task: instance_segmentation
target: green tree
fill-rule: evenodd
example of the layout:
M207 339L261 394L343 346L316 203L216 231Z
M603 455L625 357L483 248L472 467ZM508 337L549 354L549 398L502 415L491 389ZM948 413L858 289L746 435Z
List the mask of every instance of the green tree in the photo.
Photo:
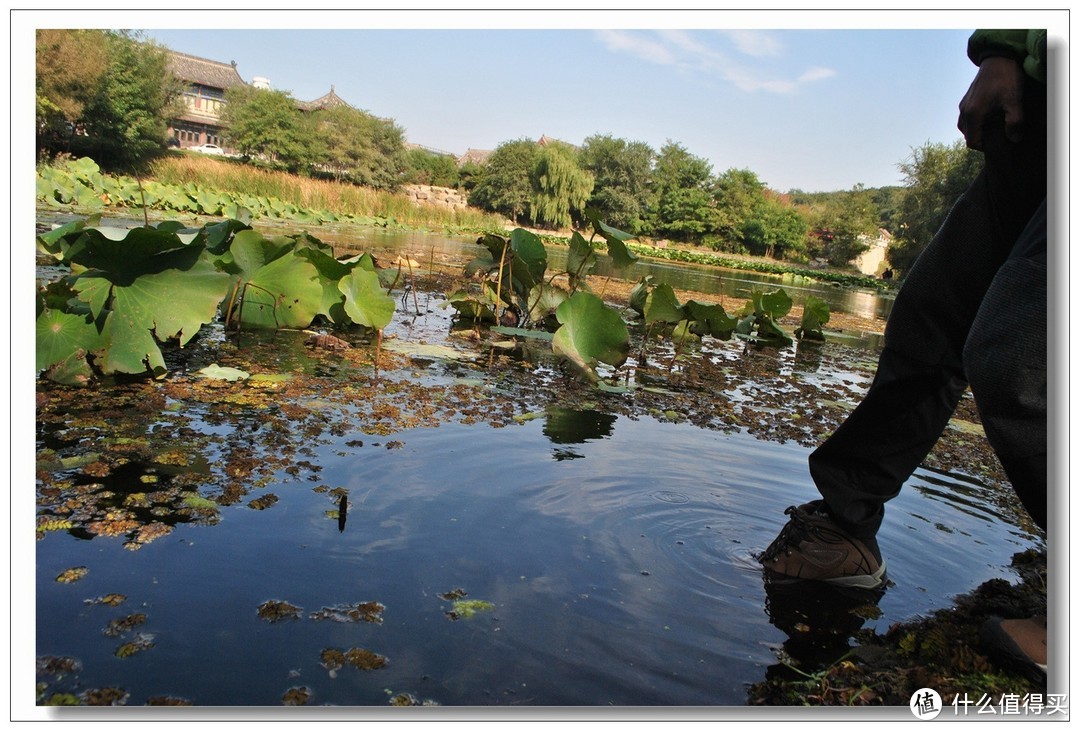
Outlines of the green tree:
M766 187L756 174L747 169L729 169L716 178L712 185L712 194L716 209L715 218L715 232L705 237L705 243L717 250L734 253L762 253L767 246L762 238L763 234L757 228L748 234L746 227L753 217L756 210L761 208L765 200ZM761 250L753 252L754 247Z
M304 119L313 129L312 139L317 141L317 151L313 163L316 169L360 185L385 190L394 190L404 180L408 166L403 130L391 121L378 118L364 111L345 106L339 106L311 112Z
M579 155L581 166L594 176L595 184L587 206L597 212L601 220L612 226L630 233L638 233L644 228L644 216L650 205L652 192L651 188L653 163L657 153L644 142L630 142L607 135L593 135L585 140Z
M286 91L261 89L249 86L236 86L225 91L226 104L222 116L226 140L245 157L263 159L275 166L293 172L299 172L320 158L325 159L327 142L318 138L312 119L303 119L294 98Z
M801 258L806 254L808 227L806 220L795 208L775 194L762 196L754 202L749 215L742 225L742 240L750 253L780 259Z
M912 151L912 155L899 165L905 184L894 214L894 240L887 253L890 266L901 272L907 272L941 225L954 203L974 180L983 162L982 153L967 148L963 141L959 140L951 145L928 143Z
M406 162L405 182L426 185L455 188L461 184L461 171L457 164L456 159L447 155L434 153L421 148L414 148L407 151Z
M711 194L711 166L705 159L691 155L684 147L669 140L658 154L653 175L655 202L647 217L648 228L654 236L698 243L706 233L716 229L717 217Z
M75 124L82 121L85 108L97 94L102 85L109 66L106 33L101 30L38 29L36 33L36 69L35 80L36 102L36 125L39 150L52 153L67 149L76 130Z
M825 231L826 242L824 248L824 253L829 263L835 266L845 266L870 247L866 240L877 233L879 216L870 191L860 184L855 186L852 190L831 199Z
M524 215L530 211L532 188L530 176L534 168L540 147L533 141L526 138L502 143L493 152L483 167L483 171L469 197L470 204L508 217L518 224Z
M554 228L567 228L573 225L575 214L582 213L594 186L594 178L578 164L576 151L569 144L554 142L541 147L535 159L530 178L532 188L530 216L533 222Z
M168 69L167 49L132 32L111 30L96 32L66 31L68 44L58 47L47 43L37 49L40 56L47 56L52 49L63 53L58 59L41 59L42 70L47 72L38 88L46 101L39 105L53 112L51 125L62 115L81 113L78 117L66 120L75 133L68 140L67 149L74 154L90 156L104 168L133 170L165 149L168 118L175 114L181 90L180 84ZM69 73L66 78L55 72L56 64L81 63L70 56L82 52L89 53L90 65L86 73ZM104 73L99 73L102 53L107 60ZM53 42L61 36L51 35Z

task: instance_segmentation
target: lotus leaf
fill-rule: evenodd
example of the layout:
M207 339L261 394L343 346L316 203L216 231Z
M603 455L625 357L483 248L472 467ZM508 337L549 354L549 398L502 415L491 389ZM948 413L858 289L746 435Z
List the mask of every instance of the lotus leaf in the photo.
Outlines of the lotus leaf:
M273 260L253 273L246 281L242 278L235 283L240 292L239 321L243 326L262 328L303 328L308 326L319 312L322 302L322 287L317 269L308 260L290 253Z
M804 339L824 341L822 326L829 321L830 311L827 302L810 294L803 305L803 314L800 327L795 330L795 334L800 340Z
M591 271L597 260L595 252L588 242L576 231L572 234L566 267L566 271L571 277L571 283L576 286L577 280L583 278Z
M228 289L228 277L216 269L208 259L201 258L187 270L171 269L140 277L128 286L113 286L112 291L112 309L106 317L102 332L106 349L99 361L104 372L143 373L149 369L155 376L165 373L165 365L154 336L161 340L177 337L182 347L205 325L216 317L218 306Z
M562 303L555 313L561 326L553 338L553 350L567 358L592 379L596 379L594 368L597 362L604 362L617 368L627 360L629 349L629 337L625 324L617 312L606 306L600 298L590 293L579 291Z
M682 308L677 299L672 287L666 283L662 283L653 289L646 298L644 313L646 323L650 325L657 322L673 324L680 322L685 316Z
M730 339L738 323L737 319L728 315L721 305L703 303L691 300L684 307L691 322L690 327L691 331L700 336L708 335L723 340Z
M87 321L86 317L62 312L55 310L47 309L37 318L36 331L36 369L40 371L61 361L77 351L92 351L101 345L101 336L94 324Z
M358 266L346 276L342 278L338 284L338 288L345 296L344 310L354 323L381 331L392 320L395 304L394 299L382 289L378 274Z
M564 290L546 283L542 283L532 288L527 299L527 308L530 319L538 322L543 320L556 311L559 306L569 297Z
M220 366L215 363L201 369L197 373L201 376L211 379L216 380L237 381L244 380L251 376L248 372L238 369L230 367L224 367Z

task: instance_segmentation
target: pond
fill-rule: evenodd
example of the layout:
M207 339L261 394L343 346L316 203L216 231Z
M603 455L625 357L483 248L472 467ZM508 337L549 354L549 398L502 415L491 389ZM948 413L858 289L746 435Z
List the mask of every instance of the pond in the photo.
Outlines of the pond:
M837 423L869 382L874 353L842 344L755 351L733 341L703 344L674 368L638 366L633 389L608 393L583 384L539 348L495 346L455 327L438 291L424 291L415 310L402 304L380 352L359 340L345 353L308 348L301 333L200 337L162 383L119 383L91 395L41 383L38 396L36 639L38 702L279 706L283 704L353 706L744 706L749 686L793 664L806 670L838 660L859 628L884 632L889 625L943 607L954 597L995 576L1012 580L1009 557L1044 540L1010 509L1009 489L994 472L927 465L891 505L879 540L890 564L890 586L880 595L847 595L829 590L767 591L754 558L784 523L783 508L814 497L805 459L822 429ZM212 362L267 376L258 383L201 379L198 370ZM959 419L949 437L981 444L978 429Z

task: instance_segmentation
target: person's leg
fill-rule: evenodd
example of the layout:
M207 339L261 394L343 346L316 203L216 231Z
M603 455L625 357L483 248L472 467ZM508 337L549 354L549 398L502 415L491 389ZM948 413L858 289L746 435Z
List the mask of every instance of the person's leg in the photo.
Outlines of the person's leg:
M968 376L964 359L979 351L989 364L996 360L998 347L1010 347L1002 332L991 333L980 346L964 350L972 325L999 270L1012 258L1031 258L1013 253L1025 247L1026 227L1045 200L1047 187L1046 106L1045 87L1030 84L1025 97L1026 134L1019 143L1006 140L1003 130L988 135L984 169L952 210L903 283L885 329L885 343L874 382L855 412L810 457L810 473L833 517L850 534L868 540L876 534L884 514L884 503L894 497L940 436L965 389ZM1041 461L1030 449L1007 446L1008 437L993 423L988 426L991 444L998 451L1011 481L1016 474L1017 488L1026 504L1031 471L1040 469L1045 483L1045 453ZM1043 208L1042 247L1042 314L1045 318L1045 213ZM1012 404L990 405L992 421L1006 419ZM1013 292L1001 291L1000 303L1023 294L1024 282ZM1008 391L1007 373L999 372L996 391ZM1035 352L1045 354L1045 322L1041 320L1042 346ZM1010 270L1030 265L1009 264ZM1041 406L1045 418L1045 389Z
M1034 521L1045 530L1047 511L1047 326L1046 205L1044 201L991 285L977 316L964 350L965 368L988 440L998 456L1014 489Z
M940 437L967 386L962 363L963 345L983 298L999 267L1006 261L1012 240L1006 240L994 215L995 203L990 173L985 169L956 204L909 274L899 292L885 330L885 344L872 385L857 407L832 435L810 455L810 474L835 519L851 534L863 538L874 537L882 521L884 503L896 496L904 483Z

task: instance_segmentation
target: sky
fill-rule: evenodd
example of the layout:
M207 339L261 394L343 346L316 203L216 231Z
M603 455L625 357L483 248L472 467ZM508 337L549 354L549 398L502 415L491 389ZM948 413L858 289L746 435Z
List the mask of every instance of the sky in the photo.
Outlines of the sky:
M958 142L957 106L976 70L964 52L971 29L1000 21L1030 20L1021 13L998 15L989 12L683 11L549 11L350 12L316 11L128 12L83 14L88 26L135 28L174 51L226 62L234 61L245 82L260 76L300 101L312 101L332 89L349 104L401 125L409 142L459 155L470 149L493 149L503 142L545 135L576 144L595 134L648 143L656 151L670 141L707 160L717 174L729 169L750 169L773 190L826 191L903 184L899 165L923 144ZM76 25L79 14L39 15L41 24Z

